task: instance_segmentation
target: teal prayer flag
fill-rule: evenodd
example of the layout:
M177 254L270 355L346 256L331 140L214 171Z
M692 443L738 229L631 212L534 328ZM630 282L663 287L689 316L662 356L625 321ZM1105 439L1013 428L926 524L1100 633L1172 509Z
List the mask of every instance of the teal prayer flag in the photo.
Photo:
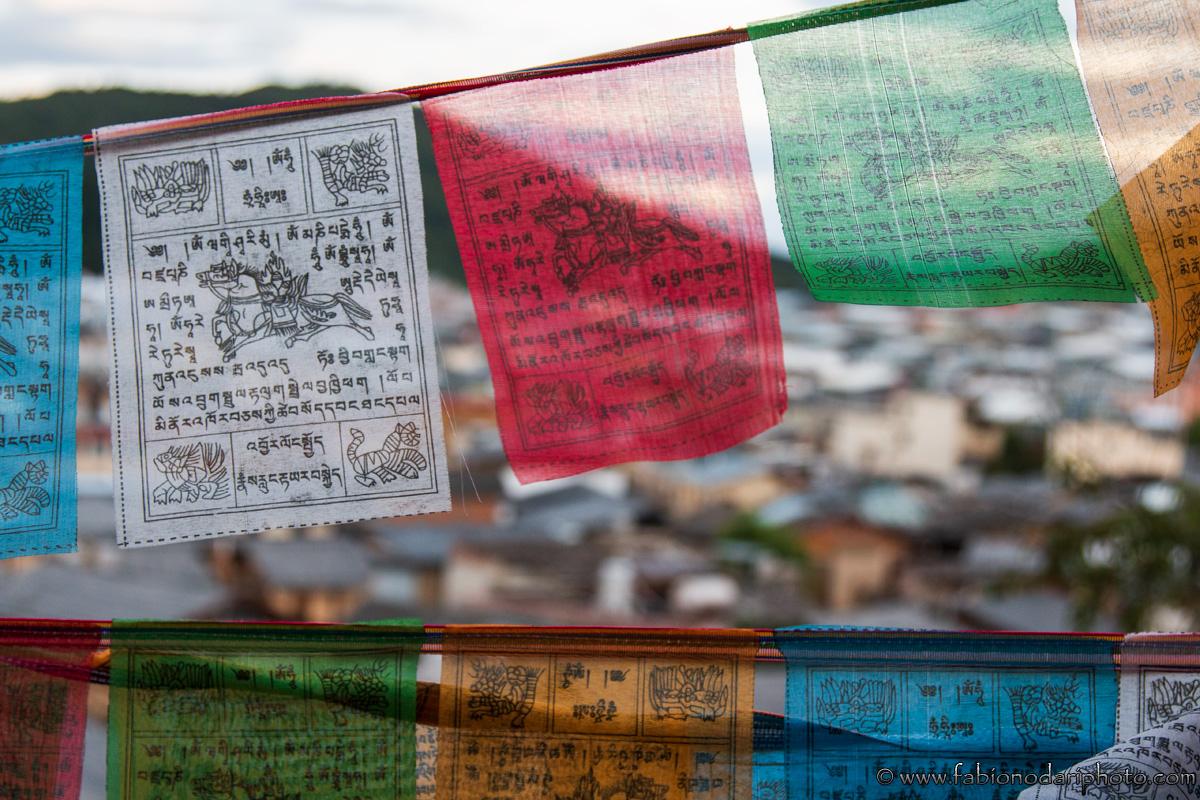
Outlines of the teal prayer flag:
M1125 265L1138 263L1138 249L1127 215L1094 213L1117 191L1073 60L1066 27L1052 0L968 0L950 3L912 0L892 3L862 3L750 26L770 119L779 206L791 255L818 300L900 305L979 306L1050 300L1135 300Z
M1114 742L1118 685L1115 662L1119 636L942 632L931 631L790 629L775 631L774 640L786 663L787 754L786 797L843 797L870 800L897 798L972 799L1015 798L1030 777L1063 768L1096 753Z

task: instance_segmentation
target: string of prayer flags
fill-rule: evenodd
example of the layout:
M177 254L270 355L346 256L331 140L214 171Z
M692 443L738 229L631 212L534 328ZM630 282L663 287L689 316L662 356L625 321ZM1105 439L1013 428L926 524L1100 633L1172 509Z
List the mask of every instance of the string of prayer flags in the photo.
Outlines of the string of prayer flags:
M444 629L436 796L441 800L477 800L499 796L519 800L542 798L551 790L562 798L650 798L654 800L739 800L752 796L754 655L758 646L758 635L752 630L566 629L489 626L448 626Z
M788 797L850 796L871 800L895 797L900 772L954 773L957 762L969 762L958 771L970 771L976 763L985 776L993 766L1004 772L1039 773L1047 761L1067 765L1091 756L1114 742L1117 683L1114 659L1120 636L956 633L869 630L837 631L796 628L776 631L774 638L787 666ZM982 796L991 797L995 785L981 786Z
M0 148L0 558L75 552L77 520L75 436L78 375L81 266L81 200L83 157L82 139L78 137Z
M412 107L397 105L372 110L210 132L130 138L138 129L118 126L97 131L97 160L104 217L114 360L112 391L119 544L138 546L224 535L448 510L450 504L428 295L428 278Z
M510 84L427 101L423 106L493 377L501 439L519 481L550 480L625 461L689 459L733 446L777 423L786 405L779 327L765 236L738 105L732 51L720 49L600 72Z
M808 16L752 24L749 29L766 97L774 155L778 203L791 256L818 300L898 305L983 306L1047 300L1135 300L1123 266L1137 263L1137 246L1126 215L1095 213L1116 189L1071 52L1067 31L1053 0L969 0L947 4L894 2L834 8Z
M1149 301L1155 327L1154 394L1159 395L1177 386L1184 376L1200 335L1200 172L1200 34L1197 29L1200 7L1194 0L1135 2L1124 0L1077 0L1078 42L1084 73L1102 133L1145 261L1158 295Z
M108 747L108 799L118 800L297 796L324 798L362 797L414 799L416 662L425 634L417 622L363 625L113 622Z
M89 681L89 668L101 641L102 629L100 623L51 620L0 620L0 798L43 798L47 800L78 800L82 773Z

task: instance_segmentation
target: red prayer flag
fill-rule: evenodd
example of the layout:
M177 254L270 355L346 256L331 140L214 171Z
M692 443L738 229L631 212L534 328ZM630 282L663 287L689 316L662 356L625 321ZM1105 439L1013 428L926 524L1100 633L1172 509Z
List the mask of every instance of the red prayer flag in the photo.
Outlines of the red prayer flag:
M562 477L621 462L693 458L728 448L778 423L786 404L778 318L764 229L740 116L731 49L724 48L612 70L503 85L424 102L424 111L491 368L502 439L513 470L521 483Z
M82 769L91 660L102 642L100 623L41 620L0 620L0 797L45 798L49 800L73 800L79 796Z

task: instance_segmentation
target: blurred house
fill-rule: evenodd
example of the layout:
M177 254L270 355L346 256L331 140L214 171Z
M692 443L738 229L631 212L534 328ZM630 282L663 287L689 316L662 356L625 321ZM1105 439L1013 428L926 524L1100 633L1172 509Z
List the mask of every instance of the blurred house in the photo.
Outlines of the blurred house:
M1126 424L1104 421L1077 422L1065 421L1054 427L1047 440L1047 464L1052 471L1069 475L1086 483L1103 479L1174 478L1180 475L1184 467L1185 447L1178 437L1157 435Z
M829 520L808 524L799 535L800 544L811 560L818 599L832 610L845 610L879 599L895 596L901 568L913 549L904 536L888 530L849 520Z
M671 519L683 519L718 506L726 506L743 510L752 510L783 495L786 489L765 464L740 447L712 455L690 460L666 462L644 462L630 465L629 472L633 482L644 495L664 508Z
M238 543L238 554L232 575L237 598L274 618L307 622L343 622L352 618L369 597L369 580L371 569L364 547L347 538L269 540L260 538Z
M870 476L897 478L920 478L949 483L955 477L968 440L965 405L961 399L949 396L903 392L897 395L879 412L847 410L835 415L827 447L827 453L832 463L844 469Z

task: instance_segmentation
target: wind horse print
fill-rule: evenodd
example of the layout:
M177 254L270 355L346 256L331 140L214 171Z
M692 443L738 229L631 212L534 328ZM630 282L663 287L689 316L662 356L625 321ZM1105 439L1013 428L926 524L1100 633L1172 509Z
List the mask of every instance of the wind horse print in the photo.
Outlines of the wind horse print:
M911 3L853 4L748 26L767 101L779 207L790 255L816 300L855 303L936 306L986 306L1052 300L1133 301L1138 246L1125 212L1097 214L1116 189L1073 58L1067 30L1053 0L980 0Z
M502 442L518 481L527 482L563 477L619 462L692 458L728 448L778 423L786 404L779 327L764 232L743 132L730 51L721 49L602 72L507 85L426 101L423 106L491 370Z
M190 131L168 139L137 136L137 126L100 130L97 143L106 231L106 255L114 317L134 322L113 327L114 455L118 466L119 546L144 546L261 531L449 510L450 501L429 302L422 212L412 107L399 105L312 118L267 121L233 130L208 126L204 117L183 123ZM229 791L259 791L248 784Z
M75 441L78 370L81 263L81 200L83 160L82 140L76 138L0 148L0 390L0 558L75 552L77 519Z

